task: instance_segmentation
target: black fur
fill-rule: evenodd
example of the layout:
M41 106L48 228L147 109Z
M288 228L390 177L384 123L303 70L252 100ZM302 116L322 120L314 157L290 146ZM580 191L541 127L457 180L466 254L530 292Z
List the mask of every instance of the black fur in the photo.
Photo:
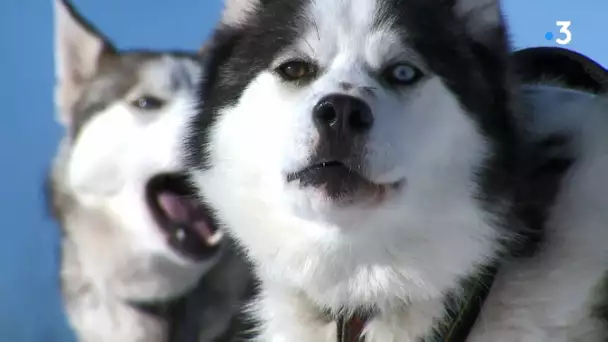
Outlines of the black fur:
M236 245L230 244L217 267L200 280L196 288L186 295L181 303L181 309L173 314L169 330L169 336L167 342L216 342L247 341L254 336L250 335L257 324L241 309L257 292L257 281L251 273L252 268Z
M509 56L510 47L506 27L502 24L486 34L482 42L474 32L469 32L465 21L457 15L454 0L443 0L439 6L435 1L417 0L392 0L389 8L400 8L393 12L389 11L386 15L393 18L398 12L397 25L408 31L407 41L424 59L430 69L441 78L446 85L458 98L462 105L478 124L480 130L488 139L493 146L493 154L479 172L480 190L479 197L487 211L496 212L496 207L506 199L511 199L514 186L517 144L516 134L517 128L511 105L513 101L513 81L510 77L512 68Z
M407 33L404 43L413 47L422 57L429 68L450 88L493 146L493 153L479 171L480 192L477 196L486 210L496 213L505 211L500 206L506 202L514 200L517 174L524 171L516 169L517 161L517 151L524 149L518 145L518 129L511 105L514 101L515 82L506 27L501 25L479 37L478 33L468 31L466 21L457 14L454 0L443 0L439 3L422 0L391 0L383 3L382 12L377 13L377 26L392 22L396 29ZM187 165L193 169L207 168L209 163L207 147L209 142L209 127L213 125L222 107L234 105L245 88L257 74L268 68L278 52L295 42L299 34L298 28L307 23L301 13L306 0L286 1L267 0L261 2L256 11L244 22L234 26L220 25L213 35L209 48L201 90L201 105L199 114L192 123L186 142ZM530 231L519 224L512 224L514 215L514 211L496 218L505 227L522 227L522 237ZM522 238L522 245L528 242Z
M600 299L598 303L594 308L594 313L593 311L594 316L598 318L599 320L603 322L605 327L608 328L608 272L606 272L603 281L600 285L598 291L599 291ZM608 342L608 335L604 341Z
M516 197L516 214L523 219L529 229L528 242L535 246L543 240L544 225L548 212L559 190L561 181L566 172L577 162L575 156L569 148L570 141L566 135L552 135L546 137L542 140L531 144L525 154L526 158L527 172L524 172ZM541 84L555 80L562 86L569 88L595 93L608 93L608 70L590 58L574 51L563 48L551 47L534 47L515 52L513 57L518 75L524 83ZM593 309L593 314L608 327L608 273L606 273L603 280L598 289L599 299Z
M494 203L497 198L502 198L511 192L515 145L515 126L511 113L510 70L509 47L505 27L499 27L491 35L491 46L470 38L466 31L465 23L456 16L453 1L443 1L441 6L425 0L390 0L383 6L387 11L378 16L378 24L396 18L396 27L408 31L407 43L413 45L435 73L441 77L479 124L482 131L494 145L494 156L480 172L484 192L479 196L487 204ZM261 2L254 13L243 23L233 26L221 25L214 34L208 51L209 55L202 80L200 113L191 125L190 134L186 143L188 166L192 168L208 168L208 156L205 147L208 143L208 129L216 119L220 108L234 104L244 89L256 75L267 68L280 50L294 43L299 33L298 29L305 20L300 13L307 1L303 0L285 1L267 0ZM445 56L450 56L450 63L446 62Z
M201 101L200 113L191 124L190 135L186 142L186 149L188 153L187 165L192 168L204 168L208 166L208 156L206 151L200 147L208 144L208 127L212 125L218 114L218 109L224 106L232 105L236 102L246 86L262 71L268 68L273 59L280 50L292 44L298 35L297 26L298 13L303 9L307 1L303 0L286 1L266 0L261 2L256 12L250 16L255 19L249 21L238 27L220 25L211 38L203 77L200 97Z
M515 254L530 256L535 250L537 245L543 240L545 220L559 190L562 178L575 162L574 152L569 149L570 140L566 135L552 135L545 137L542 141L532 142L524 149L518 153L522 156L520 163L525 169L520 170L515 202L515 215L525 222L527 240L525 244L521 244ZM564 87L596 93L604 93L608 91L608 71L590 58L574 51L563 48L551 47L536 47L516 51L512 56L515 66L516 73L523 83L541 84L555 80Z
M542 79L555 79L560 83L567 87L597 93L604 93L608 92L608 71L598 63L590 58L574 51L563 48L553 47L535 47L517 51L512 55L515 61L517 72L523 82L537 83L545 80Z
M517 82L506 26L500 25L481 37L471 33L463 20L455 13L455 0L389 0L384 2L385 13L380 13L378 25L389 20L396 20L396 26L407 32L406 44L414 47L431 70L440 77L449 89L454 93L492 145L493 153L479 171L480 192L479 199L488 211L497 213L504 201L512 203L511 212L496 218L508 229L520 229L522 238L512 253L531 256L542 239L547 211L557 195L562 177L575 161L571 155L555 155L550 151L562 148L568 142L556 135L528 146L528 141L521 139L524 133L514 112L523 108L513 108L512 103L518 103ZM294 43L303 17L299 13L306 1L302 0L286 1L269 0L261 2L256 11L243 23L234 26L220 25L214 34L208 53L200 96L203 100L197 118L191 123L190 132L186 142L188 166L194 169L208 168L209 127L213 125L222 107L234 105L245 88L257 74L266 69L280 50ZM530 72L528 82L539 75ZM607 316L605 307L598 310L601 315Z

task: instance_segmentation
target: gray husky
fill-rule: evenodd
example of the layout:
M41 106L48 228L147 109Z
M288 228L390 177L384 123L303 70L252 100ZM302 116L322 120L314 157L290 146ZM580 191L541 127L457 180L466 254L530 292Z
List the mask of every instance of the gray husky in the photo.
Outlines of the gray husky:
M54 215L60 223L63 234L61 245L61 284L68 316L80 342L145 342L168 341L170 321L192 310L185 302L194 302L198 314L196 328L203 341L213 341L229 328L249 285L248 265L237 254L214 222L210 210L198 202L184 174L179 152L186 120L197 99L197 80L200 75L200 61L195 53L139 51L119 51L68 3L59 0L55 2L56 102L59 121L65 129L49 178L48 190ZM223 301L179 300L198 284L194 293L222 296Z
M456 341L491 342L605 342L608 331L608 98L548 84L521 86L512 64L510 43L498 0L233 0L229 4L209 47L200 89L204 99L187 132L186 159L203 201L215 209L216 217L245 248L261 280L261 292L252 313L260 321L259 340L268 342L366 341L371 342Z

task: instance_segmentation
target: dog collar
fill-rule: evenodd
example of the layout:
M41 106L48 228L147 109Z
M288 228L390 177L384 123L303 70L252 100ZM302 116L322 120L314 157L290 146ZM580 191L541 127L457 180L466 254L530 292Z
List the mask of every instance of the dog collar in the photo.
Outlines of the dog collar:
M464 342L467 338L476 322L482 308L493 284L498 268L498 264L493 264L481 267L476 276L468 277L463 283L463 294L458 296L454 294L450 295L446 298L446 310L445 319L439 323L433 333L428 337L423 339L424 342L438 341L447 342Z
M474 325L493 284L498 269L497 265L488 265L480 268L476 276L469 277L463 283L464 295L449 295L446 299L446 312L445 317L435 328L433 333L429 336L422 339L423 342L439 341L444 342L463 342L465 341ZM360 342L365 325L373 315L360 313L349 317L339 316L336 321L337 325L337 342Z

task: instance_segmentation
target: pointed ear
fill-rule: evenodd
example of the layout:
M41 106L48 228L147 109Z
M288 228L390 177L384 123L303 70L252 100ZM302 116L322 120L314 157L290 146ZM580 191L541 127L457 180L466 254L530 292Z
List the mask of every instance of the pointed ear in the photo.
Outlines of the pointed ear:
M54 0L55 24L54 40L56 80L55 89L55 101L58 121L67 126L71 125L72 110L75 103L81 94L84 83L96 73L100 60L103 56L116 54L116 50L108 40L83 18L79 15L75 8L66 0Z
M237 26L245 20L246 20L248 15L252 13L255 9L255 7L259 4L260 0L224 0L224 9L222 13L221 19L221 23L230 26Z
M495 45L494 40L498 38L502 41L505 37L497 37L497 35L504 36L506 28L499 0L455 0L455 12L458 17L465 22L469 33L477 42L487 47L491 47Z

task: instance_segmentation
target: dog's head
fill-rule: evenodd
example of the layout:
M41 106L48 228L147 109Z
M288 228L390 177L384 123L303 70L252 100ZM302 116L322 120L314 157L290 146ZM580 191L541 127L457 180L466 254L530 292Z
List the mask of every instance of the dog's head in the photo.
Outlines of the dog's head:
M155 299L174 295L195 284L201 274L215 263L221 250L222 238L212 221L208 210L198 203L185 176L179 153L184 125L197 96L197 80L200 75L200 64L196 54L142 51L120 52L66 2L57 0L55 4L56 18L55 46L57 75L56 96L58 120L67 129L54 164L51 184L54 211L60 220L66 237L64 245L70 243L85 276L105 282L128 299Z
M457 234L469 234L480 242L491 235L478 221L488 203L502 202L508 187L504 175L509 167L512 126L510 114L509 47L498 1L358 0L298 0L288 1L229 1L223 20L211 43L203 91L205 98L200 116L194 122L188 148L196 182L205 189L205 197L218 208L219 215L254 253L280 258L301 247L288 245L303 235L317 242L331 241L332 246L344 243L378 251L403 242L405 236L417 236L423 240L442 233L444 239ZM268 246L269 239L281 240L284 246ZM479 245L470 249L477 254ZM242 209L233 208L237 201Z

